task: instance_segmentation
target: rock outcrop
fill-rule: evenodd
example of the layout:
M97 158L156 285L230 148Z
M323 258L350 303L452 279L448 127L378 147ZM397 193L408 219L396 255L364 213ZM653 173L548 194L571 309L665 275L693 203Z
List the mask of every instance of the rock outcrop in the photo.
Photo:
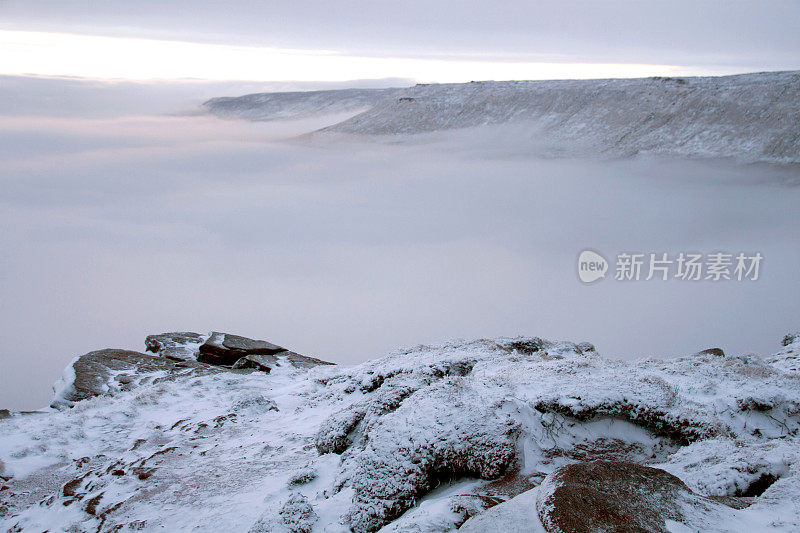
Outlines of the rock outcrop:
M223 371L219 369L196 361L178 361L132 351L117 349L104 349L85 354L77 358L67 367L62 378L55 386L55 395L52 403L55 408L97 396L114 394L121 391L130 390L144 383L150 383L190 376L197 376Z
M268 372L282 364L299 368L309 368L321 365L332 365L333 363L302 355L267 341L254 339L222 332L213 332L206 335L190 332L172 332L148 336L145 343L147 350L169 359L194 360L213 365L238 369L252 369Z
M171 332L147 336L145 342L146 349L157 354L152 355L121 349L107 349L91 352L75 359L65 370L61 380L54 385L55 393L51 406L58 407L70 406L75 402L102 395L112 395L118 392L132 389L142 384L156 383L181 377L196 376L230 370L257 370L268 373L280 365L304 369L332 363L301 355L271 343L226 333L214 332L204 335L192 332Z
M793 368L798 336L790 336L777 354L767 357L702 353L671 359L616 360L604 358L586 343L552 342L536 337L482 339L412 347L356 366L327 366L284 352L246 356L271 371L249 371L118 350L98 351L79 358L66 371L62 396L79 399L72 409L56 409L0 420L0 460L4 466L0 498L0 530L120 530L343 531L391 533L449 531L583 531L603 528L612 531L800 531L800 388ZM264 349L262 342L232 342L224 349ZM164 514L162 502L168 501L177 511ZM292 359L312 366L297 369Z

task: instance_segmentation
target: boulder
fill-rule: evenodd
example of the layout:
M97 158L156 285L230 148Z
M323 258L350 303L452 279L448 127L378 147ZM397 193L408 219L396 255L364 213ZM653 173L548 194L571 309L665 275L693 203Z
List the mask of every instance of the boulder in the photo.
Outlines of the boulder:
M717 502L695 494L677 477L663 470L625 461L597 461L571 464L557 470L548 476L537 490L537 513L544 528L548 533L564 532L595 531L635 533L655 532L664 533L675 529L675 524L680 524L688 530L706 530L727 515L727 521L732 519L732 509Z
M241 368L252 368L263 371L269 372L276 366L287 364L300 368L308 368L321 365L333 365L333 363L295 353L282 347L263 340L255 340L232 334L217 332L213 332L210 336L199 348L197 360L204 363Z
M209 338L200 346L197 361L218 365L234 365L240 358L250 355L272 355L279 352L286 351L284 348L262 340L255 340L231 334L217 332L213 332Z
M694 354L696 356L704 356L708 355L720 357L725 357L724 351L720 348L710 348L701 351Z
M6 409L0 409L0 420L9 418L12 416L10 411Z
M275 366L278 360L274 355L262 355L254 354L242 357L233 364L233 369L253 369L269 373Z
M102 395L112 394L131 389L142 384L174 379L180 376L191 375L204 375L220 372L224 370L193 361L174 361L161 357L120 349L106 349L88 353L77 358L65 369L63 377L55 386L55 396L51 406L55 407L68 406L75 402Z
M185 360L192 360L197 358L198 348L205 340L206 336L191 332L171 332L147 336L145 341L146 351L155 353L160 356L172 359Z

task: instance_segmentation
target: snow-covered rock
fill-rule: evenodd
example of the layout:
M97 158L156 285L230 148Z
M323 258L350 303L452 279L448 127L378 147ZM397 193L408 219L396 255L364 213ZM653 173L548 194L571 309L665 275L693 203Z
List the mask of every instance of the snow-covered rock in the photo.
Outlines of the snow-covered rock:
M64 371L62 377L54 386L54 397L52 405L56 407L71 405L75 402L102 395L110 395L135 388L146 384L218 372L217 368L194 361L177 361L127 350L105 349L88 353L73 360Z
M322 130L327 133L335 132L360 135L398 136L468 128L481 128L480 139L492 138L539 155L554 157L571 156L628 156L642 153L694 157L735 158L739 160L800 163L800 72L792 71L717 77L699 77L587 80L476 82L464 84L418 85L389 95L367 111Z
M254 339L222 332L214 332L204 335L191 332L172 332L147 336L145 343L147 350L169 359L182 360L191 360L214 365L239 369L255 369L268 372L277 365L286 364L301 368L307 368L320 365L331 365L332 363L311 357L302 355L267 341Z
M778 354L764 358L700 353L675 359L624 361L604 358L588 343L554 342L532 337L483 339L413 347L353 367L276 365L268 373L225 370L142 381L133 388L78 401L70 408L0 419L0 458L7 478L0 493L0 529L16 531L63 530L145 530L366 532L450 532L464 524L473 531L500 530L511 532L515 506L541 502L557 473L568 465L602 460L656 467L684 483L680 520L665 515L665 528L677 531L719 517L707 530L730 531L745 523L749 530L797 531L800 527L800 376L785 365L797 337L792 337ZM696 515L698 501L708 508Z
M186 360L189 359L195 360L199 351L199 347L208 339L209 335L203 335L192 332L172 332L152 335L147 336L145 341L146 351L154 353L160 356L172 359Z

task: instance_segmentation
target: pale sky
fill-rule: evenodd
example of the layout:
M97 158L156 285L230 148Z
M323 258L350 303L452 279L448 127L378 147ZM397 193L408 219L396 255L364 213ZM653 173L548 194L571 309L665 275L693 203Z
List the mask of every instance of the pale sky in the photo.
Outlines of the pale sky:
M112 79L163 79L337 81L356 79L406 78L422 82L455 82L471 80L622 77L717 74L800 68L800 1L768 2L657 2L538 2L380 1L215 2L210 0L157 2L103 1L0 0L0 74L25 74Z

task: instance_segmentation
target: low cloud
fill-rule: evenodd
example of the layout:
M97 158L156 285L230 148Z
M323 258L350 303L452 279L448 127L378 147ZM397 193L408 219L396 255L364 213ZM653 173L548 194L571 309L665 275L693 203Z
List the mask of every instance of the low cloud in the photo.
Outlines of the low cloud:
M314 143L292 139L331 120L261 123L223 121L202 116L137 115L83 119L33 116L4 120L0 132L0 217L4 229L0 235L0 351L3 361L0 407L35 408L49 401L49 386L73 356L107 346L142 350L145 334L174 330L224 330L273 341L307 354L349 364L384 354L394 347L453 338L525 334L593 343L607 356L678 355L718 344L728 352L774 352L783 333L796 328L799 261L794 217L800 189L787 185L785 172L771 168L654 160L604 161L535 159L516 152L513 146L492 146L444 135L422 144ZM610 257L619 251L761 251L765 258L762 278L756 282L615 282L611 276L590 286L580 284L575 271L576 254L589 247Z

